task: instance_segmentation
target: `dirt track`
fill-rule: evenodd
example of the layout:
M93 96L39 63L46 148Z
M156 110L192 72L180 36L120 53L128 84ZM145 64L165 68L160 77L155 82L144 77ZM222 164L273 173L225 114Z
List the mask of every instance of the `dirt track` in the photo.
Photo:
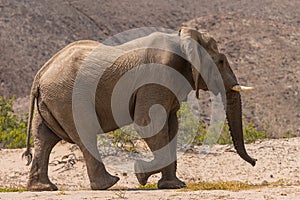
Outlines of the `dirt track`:
M164 199L187 200L195 200L204 199L202 200L213 199L217 200L220 199L228 200L232 199L251 200L257 199L276 200L286 199L293 200L299 199L300 195L300 187L293 186L286 188L280 188L262 189L256 190L235 192L229 191L201 191L183 192L172 190L146 190L141 191L137 190L127 191L114 190L108 191L72 191L50 192L27 192L14 194L10 193L2 193L0 199L12 199L10 200L19 199L30 200L34 199L61 200L80 200L87 199L85 200L96 199L114 200L121 199L134 199L138 200L142 199L147 200L159 199L164 200Z

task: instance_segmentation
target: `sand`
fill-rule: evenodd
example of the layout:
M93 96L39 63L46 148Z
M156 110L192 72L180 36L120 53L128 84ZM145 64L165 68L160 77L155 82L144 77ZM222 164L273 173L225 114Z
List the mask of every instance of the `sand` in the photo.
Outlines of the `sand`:
M275 139L259 141L246 145L249 154L258 160L257 165L253 167L244 161L236 154L232 145L215 145L207 155L195 153L200 147L193 147L191 152L183 154L178 160L178 177L187 182L208 181L236 181L247 182L251 184L261 184L266 185L277 182L275 186L249 190L238 191L212 190L187 191L185 190L160 190L156 189L150 190L138 189L139 185L134 175L132 170L123 171L113 167L110 163L106 163L109 172L118 175L121 179L117 184L107 191L92 191L89 187L89 182L86 171L86 166L81 153L76 146L66 143L59 143L53 150L50 157L49 174L50 180L58 186L59 191L49 192L16 192L0 193L0 199L66 199L178 199L300 199L300 137L285 139ZM21 160L21 155L24 149L16 149L14 150L0 149L0 188L6 188L25 187L28 174L30 167L25 165L25 160ZM149 183L155 183L160 178L160 174L156 174L149 179Z

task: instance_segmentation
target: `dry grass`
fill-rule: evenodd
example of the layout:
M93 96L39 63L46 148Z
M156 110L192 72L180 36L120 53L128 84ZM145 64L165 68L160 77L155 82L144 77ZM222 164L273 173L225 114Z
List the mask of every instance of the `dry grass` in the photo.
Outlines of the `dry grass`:
M283 179L281 179L275 182L264 182L260 184L251 184L246 182L234 181L226 181L206 182L202 181L198 182L191 182L187 183L187 187L180 190L185 191L208 190L224 190L235 191L248 190L261 188L268 187L277 187L286 185ZM138 186L138 189L157 189L157 184L155 183L151 183L144 186Z
M0 193L3 192L23 192L27 190L24 188L0 188Z
M284 184L284 182L281 178L279 181L273 182L267 183L269 182L264 182L260 184L251 184L246 182L234 181L226 181L206 182L202 181L195 183L193 183L191 182L187 184L187 188L181 189L184 191L189 191L194 190L192 191L199 190L224 190L235 191L248 190L261 188L266 187L274 187L283 186Z
M157 189L157 183L150 183L144 186L140 185L139 184L138 189Z

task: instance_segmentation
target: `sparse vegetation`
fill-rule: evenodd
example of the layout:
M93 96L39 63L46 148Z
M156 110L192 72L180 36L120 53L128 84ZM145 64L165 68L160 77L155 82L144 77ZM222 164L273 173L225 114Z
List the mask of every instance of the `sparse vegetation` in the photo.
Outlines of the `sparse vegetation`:
M0 143L2 147L9 148L21 148L26 146L26 133L27 121L25 117L20 117L16 116L13 109L13 105L14 99L12 98L0 97Z
M297 134L291 131L288 131L284 133L283 136L285 138L297 137Z
M145 185L146 186L140 185L138 187L138 189L157 189L157 183L149 183Z
M238 181L226 181L228 182L221 181L217 181L219 182L202 182L192 183L188 183L187 188L184 190L228 190L235 191L244 190L255 189L261 187L260 185L251 185L251 184Z
M182 189L186 191L195 190L227 190L234 191L247 190L260 188L267 187L277 187L282 185L284 181L281 179L275 182L266 183L256 184L251 184L246 182L234 181L226 181L206 182L202 181L198 182L192 182L187 184L187 188Z
M13 105L14 99L12 98L0 97L0 145L5 148L22 148L26 146L26 133L27 121L26 117L22 117L16 116L13 109ZM186 103L183 103L180 110L178 112L179 119L182 128L178 131L183 131L180 137L188 137L183 139L184 141L189 140L193 140L193 144L200 145L206 140L210 140L207 137L207 132L208 124L202 121L199 122L197 118L192 114L190 106ZM118 129L111 133L112 141L113 145L123 150L132 152L136 152L137 148L135 145L135 141L138 137L136 132L129 127L128 128ZM244 122L244 137L245 143L251 143L257 140L265 139L269 137L267 130L258 130L253 122ZM224 124L221 133L217 141L218 144L231 144L232 142L231 137L229 133L229 126L226 124ZM288 131L282 136L288 138L298 136L290 131ZM183 134L185 133L195 133L195 138L190 138L190 134ZM122 131L125 130L126 134ZM214 138L210 139L214 141Z
M126 151L135 152L137 151L137 147L135 146L134 141L137 138L134 136L138 134L135 131L128 128L124 131L127 133L124 133L122 129L118 129L112 132L113 142L114 145L121 149Z
M191 109L192 109L187 103L183 103L180 110L178 111L178 115L181 120L182 125L185 132L195 132L196 134L193 142L198 145L202 145L205 140L213 140L216 138L207 138L207 136L208 124L202 121L198 122L197 118L191 114ZM256 128L254 123L250 122L246 122L244 121L243 131L244 133L244 137L245 143L251 143L257 140L259 140L264 139L268 137L268 134L266 130L261 131ZM231 144L232 140L230 135L229 128L228 124L224 124L219 137L217 141L218 144ZM218 126L214 128L219 128L223 126L221 125L216 125Z
M217 140L217 144L232 144L232 140L230 135L229 128L228 124L221 125L221 124L214 128L223 127L219 136L219 138L208 138L207 132L208 128L208 124L202 121L199 122L199 120L196 116L192 114L192 108L186 103L182 103L181 107L177 114L179 118L180 127L179 132L178 147L183 146L190 141L197 145L202 145L204 141L208 141L208 140L212 142ZM138 138L138 134L133 130L128 128L124 131L129 134L125 134L121 129L115 131L111 134L113 138L113 144L119 148L128 151L137 151L134 140ZM266 130L261 131L256 128L254 123L250 122L244 122L244 126L243 130L245 143L251 143L255 141L267 138L268 134ZM181 141L184 144L180 144ZM291 136L290 134L287 136Z
M259 130L256 128L254 123L250 122L244 122L243 130L244 136L244 140L246 144L252 143L258 140L260 140L268 138L268 132L265 130ZM229 132L229 128L228 124L225 124L218 140L218 144L232 144L232 140Z
M246 182L236 181L223 181L207 182L203 181L197 182L191 182L187 183L187 187L182 189L184 191L189 191L194 190L192 191L199 190L227 190L234 191L247 190L260 188L267 187L276 187L281 186L284 184L284 180L280 179L279 181L273 182L267 183L269 182L258 184L251 184ZM138 186L138 189L157 189L157 184L155 183L149 183L148 185L142 186L143 185Z
M27 190L24 188L0 188L0 193L3 192L23 192Z
M254 123L253 122L249 122L247 123L243 123L245 124L243 128L244 136L245 143L251 143L256 141L257 140L266 139L268 136L268 134L266 130L263 130L261 131L256 128Z

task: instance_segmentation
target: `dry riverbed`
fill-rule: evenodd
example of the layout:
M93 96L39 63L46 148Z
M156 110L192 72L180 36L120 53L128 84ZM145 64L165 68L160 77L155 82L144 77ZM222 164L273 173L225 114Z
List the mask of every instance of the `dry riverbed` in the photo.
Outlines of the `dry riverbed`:
M257 165L253 167L239 158L231 145L215 145L207 155L190 152L181 156L178 161L178 176L182 179L189 183L206 182L223 182L238 181L252 185L259 185L259 187L254 189L237 191L227 190L176 190L138 189L139 185L132 171L133 170L121 171L108 165L108 170L113 174L118 175L121 179L114 187L107 191L93 191L89 190L89 182L86 171L86 167L80 151L73 145L60 143L54 149L51 155L50 161L49 172L50 179L59 187L59 191L51 192L0 192L0 199L21 199L25 200L34 199L112 199L221 199L300 199L300 137L297 138L266 140L253 143L246 146L250 155L258 159ZM12 150L0 149L0 188L25 188L26 181L30 167L25 166L25 160L21 160L21 155L24 149L18 149ZM154 183L158 180L160 175L158 174L150 178L149 182Z

